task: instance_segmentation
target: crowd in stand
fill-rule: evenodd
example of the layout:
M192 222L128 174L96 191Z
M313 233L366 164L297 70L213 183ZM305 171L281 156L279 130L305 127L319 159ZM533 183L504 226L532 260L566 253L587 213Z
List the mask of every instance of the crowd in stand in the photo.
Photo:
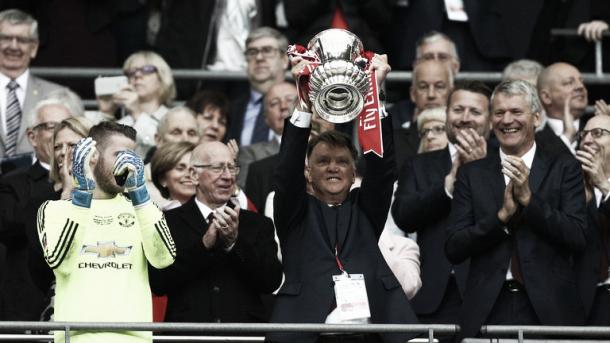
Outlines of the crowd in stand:
M609 227L610 199L610 108L603 96L592 98L580 72L588 70L591 46L580 47L580 41L549 37L551 27L577 28L582 40L600 41L610 22L610 5L595 0L505 2L501 1L227 1L131 1L94 5L84 1L74 8L87 12L105 8L115 41L112 60L121 64L125 77L101 78L95 81L96 110L86 112L76 91L33 75L29 68L40 53L50 62L54 30L39 4L21 4L37 18L19 9L0 10L0 321L128 321L215 322L460 324L460 334L447 340L478 336L481 325L610 325ZM310 61L285 54L290 43L304 44L319 31L330 28L346 28L360 37L366 49L376 52L366 67L382 87L389 70L412 70L412 83L398 102L381 95L380 129L383 135L383 156L360 152L355 123L335 124L320 118L285 75L290 70L296 80ZM403 334L358 334L272 333L266 339L275 342L406 342L411 336ZM245 70L248 83L175 82L171 69ZM72 341L148 342L149 333L75 333ZM457 80L461 71L503 71L499 85ZM99 13L88 18L102 31ZM125 33L137 27L142 41Z

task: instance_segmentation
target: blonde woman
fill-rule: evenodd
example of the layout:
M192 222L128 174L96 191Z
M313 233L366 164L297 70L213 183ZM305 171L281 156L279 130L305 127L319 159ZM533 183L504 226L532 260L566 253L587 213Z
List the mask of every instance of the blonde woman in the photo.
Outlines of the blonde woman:
M70 199L73 185L71 170L72 170L72 149L81 138L87 137L92 124L88 119L82 116L68 118L62 121L55 127L53 135L52 144L53 152L50 157L50 166L49 177L53 183L54 190L57 192L61 191L61 199Z
M448 139L445 128L446 118L446 107L435 107L437 108L427 109L420 113L417 119L417 125L420 138L420 144L418 150L418 154L431 151L443 149L448 145Z
M136 128L137 133L137 151L142 157L154 144L154 136L160 119L166 114L176 95L176 88L170 67L160 55L150 51L140 51L129 56L123 65L123 72L128 78L129 83L113 96L113 101L123 108L126 115L117 122Z

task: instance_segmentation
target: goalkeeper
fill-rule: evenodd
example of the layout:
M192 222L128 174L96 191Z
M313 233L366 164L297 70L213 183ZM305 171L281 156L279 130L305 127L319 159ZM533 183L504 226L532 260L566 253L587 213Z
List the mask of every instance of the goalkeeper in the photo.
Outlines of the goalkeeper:
M151 294L148 279L147 262L159 270L173 264L175 256L175 246L162 213L151 201L144 183L144 172L142 159L134 152L136 132L133 128L111 122L102 122L91 129L89 137L80 141L73 151L72 160L72 169L75 185L71 200L47 201L39 208L37 221L39 237L47 263L53 270L56 278L55 321L124 322L152 322ZM152 333L139 331L107 332L73 331L70 337L71 342L152 342ZM58 330L55 334L55 342L64 342L64 332ZM123 195L125 190L130 197Z

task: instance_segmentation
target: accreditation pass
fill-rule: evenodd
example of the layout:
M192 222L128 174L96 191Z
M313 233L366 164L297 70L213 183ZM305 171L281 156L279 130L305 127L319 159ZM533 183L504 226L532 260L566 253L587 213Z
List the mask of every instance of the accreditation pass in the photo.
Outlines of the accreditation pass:
M339 275L333 275L334 287L338 314L340 319L345 321L349 320L370 318L370 311L367 293L363 274L351 274L343 273Z

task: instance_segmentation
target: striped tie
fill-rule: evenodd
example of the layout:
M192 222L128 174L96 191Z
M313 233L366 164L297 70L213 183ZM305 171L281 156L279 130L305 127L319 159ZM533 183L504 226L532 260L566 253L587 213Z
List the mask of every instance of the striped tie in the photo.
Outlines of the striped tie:
M11 156L15 155L17 148L17 142L22 114L20 105L16 94L16 90L19 86L18 82L12 80L7 84L8 92L7 96L6 119L6 155Z

